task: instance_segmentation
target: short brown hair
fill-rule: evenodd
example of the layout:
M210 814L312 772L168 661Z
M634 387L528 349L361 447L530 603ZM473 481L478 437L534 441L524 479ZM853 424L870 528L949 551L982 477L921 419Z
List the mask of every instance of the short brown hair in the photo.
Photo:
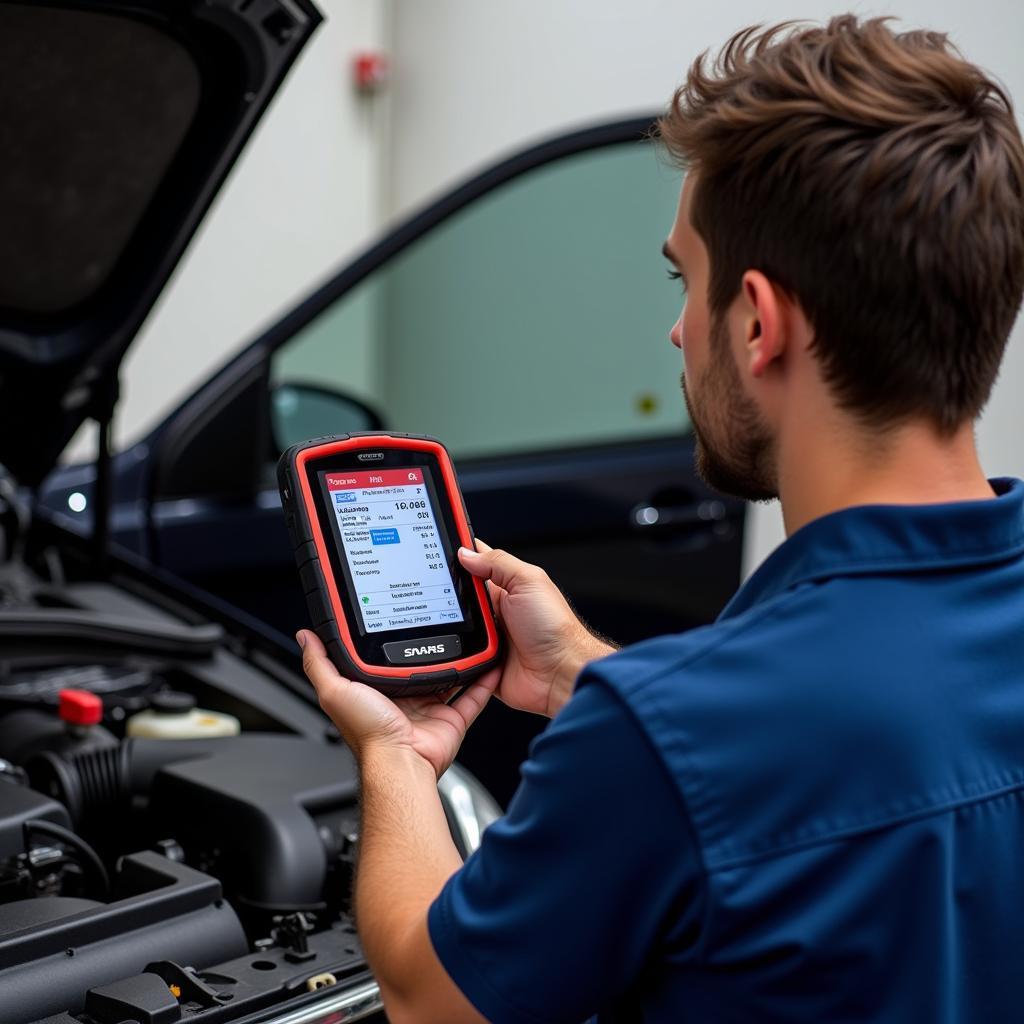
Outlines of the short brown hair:
M798 301L815 332L815 351L838 400L873 425L886 425L915 416L928 418L947 434L980 412L990 393L1024 289L1024 151L1010 100L1000 85L962 57L943 34L928 31L892 32L882 17L864 22L845 14L820 27L749 28L735 35L709 67L706 52L697 58L659 125L661 138L676 161L697 171L690 218L708 248L710 263L709 303L713 315L721 315L736 297L746 269L758 269Z

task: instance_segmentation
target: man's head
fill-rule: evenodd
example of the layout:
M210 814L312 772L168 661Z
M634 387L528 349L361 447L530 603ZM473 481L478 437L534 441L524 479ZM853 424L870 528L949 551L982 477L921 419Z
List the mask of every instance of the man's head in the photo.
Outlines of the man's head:
M666 253L686 275L687 305L671 336L685 351L687 400L697 435L701 468L714 486L755 499L777 492L777 447L782 420L793 415L793 401L830 407L862 429L880 434L911 421L928 423L940 437L954 434L977 416L988 398L1024 289L1024 151L1008 97L995 82L960 56L942 35L923 31L894 34L882 18L863 23L844 15L823 28L747 30L732 38L712 67L700 56L659 124L662 138L671 155L689 171Z

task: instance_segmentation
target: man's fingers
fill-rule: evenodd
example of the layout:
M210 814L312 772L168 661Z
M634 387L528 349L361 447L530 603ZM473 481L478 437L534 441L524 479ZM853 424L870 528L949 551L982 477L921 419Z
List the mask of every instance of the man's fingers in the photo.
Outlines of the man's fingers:
M464 563L465 567L483 578L489 595L496 620L500 622L502 617L501 608L501 602L504 592L495 582L483 574L484 564L479 565L480 572L473 571L468 564ZM494 552L493 548L477 537L474 541L478 554L490 555ZM464 550L472 556L474 553L460 547L460 552Z
M500 670L495 669L475 682L449 706L456 710L462 718L467 728L473 723L488 702L496 687L500 676Z
M491 574L491 561L489 557L492 553L489 549L487 552L479 551L472 551L467 548L460 546L457 553L460 563L472 574L486 580Z
M461 563L470 573L480 578L488 579L506 591L512 592L526 585L538 582L543 576L543 571L538 567L523 561L500 549L491 549L475 552L461 546L457 554Z
M486 580L485 585L490 598L496 621L502 623L502 601L505 591L498 587L490 580Z
M304 672L313 684L322 701L324 696L339 685L349 682L337 672L337 670L327 656L326 651L319 637L311 630L300 630L295 636L302 649L302 663Z
M296 634L295 638L301 649L303 654L303 662L305 663L307 656L322 657L326 657L326 651L321 640L314 631L305 629L300 629Z

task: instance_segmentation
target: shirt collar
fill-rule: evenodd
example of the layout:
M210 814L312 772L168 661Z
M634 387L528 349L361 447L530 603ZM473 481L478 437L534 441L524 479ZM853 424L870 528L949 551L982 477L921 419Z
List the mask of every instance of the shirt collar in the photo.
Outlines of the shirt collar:
M1024 481L1001 477L990 481L997 498L950 503L919 505L870 505L847 508L821 517L803 526L780 545L742 586L719 616L719 620L734 617L800 583L832 577L885 572L909 572L996 562L1024 553Z

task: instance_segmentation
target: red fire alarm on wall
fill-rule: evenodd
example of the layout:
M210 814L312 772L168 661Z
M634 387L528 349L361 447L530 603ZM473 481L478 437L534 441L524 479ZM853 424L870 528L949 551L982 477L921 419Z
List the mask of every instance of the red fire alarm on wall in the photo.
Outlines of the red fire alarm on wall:
M377 91L386 83L389 72L389 63L387 58L383 53L367 51L355 54L352 63L353 77L356 88L361 92L368 93Z

